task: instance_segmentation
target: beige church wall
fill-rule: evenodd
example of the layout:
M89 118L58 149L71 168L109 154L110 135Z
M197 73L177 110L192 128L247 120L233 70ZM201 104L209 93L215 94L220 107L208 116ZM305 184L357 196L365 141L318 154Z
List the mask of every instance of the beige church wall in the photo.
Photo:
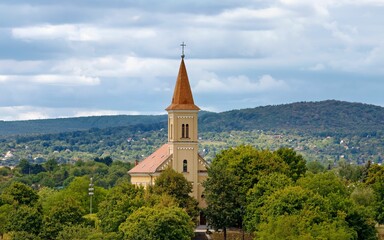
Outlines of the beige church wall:
M150 185L151 185L151 179L153 184L155 180L155 177L147 176L131 176L131 182L132 184L140 186L140 185L146 187Z
M197 198L199 205L200 208L206 208L207 206L207 205L204 198L203 193L204 195L204 188L201 183L198 185L198 189L197 192L198 190Z
M198 171L203 171L203 172L207 171L206 167L202 164L199 162L198 167Z
M192 181L194 182L195 177L197 173L197 168L196 164L197 160L197 155L196 150L197 144L193 144L195 145L176 145L175 148L173 155L175 160L176 158L177 160L178 161L174 161L174 169L179 172L183 172L183 160L187 160L188 162L187 173L184 173L184 175L187 179L188 181Z
M198 182L200 183L204 182L207 178L207 174L206 176L203 176L199 174L198 178Z

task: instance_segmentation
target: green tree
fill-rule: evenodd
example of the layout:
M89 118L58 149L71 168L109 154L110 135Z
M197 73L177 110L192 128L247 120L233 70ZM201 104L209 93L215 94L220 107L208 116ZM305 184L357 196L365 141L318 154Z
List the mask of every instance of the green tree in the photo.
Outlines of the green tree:
M238 226L241 221L241 217L242 211L241 204L239 201L238 185L239 177L236 176L222 165L213 165L208 170L209 178L204 182L205 192L204 192L207 205L205 212L209 224L216 229L223 229L224 239L227 239L227 228L233 226Z
M340 177L347 180L354 182L356 182L363 179L363 177L364 167L349 163L343 159L338 162L338 172Z
M131 164L127 163L124 163L120 161L114 161L107 169L108 172L107 175L100 177L97 178L95 182L96 185L99 186L106 188L106 189L114 187L118 182L125 181L130 181L130 177L127 173L131 168Z
M177 198L185 199L189 197L189 195L192 191L192 184L186 180L186 179L183 175L183 174L177 172L171 168L168 168L165 170L156 178L154 188L153 186L153 191L158 194L161 194L166 193Z
M131 240L161 240L165 239L172 240L190 240L194 233L194 225L187 213L182 209L175 207L168 208L158 207L152 208L146 207L142 207L130 215L125 222L120 225L119 230L124 233L124 239Z
M17 231L15 232L11 232L11 234L10 235L12 240L40 240L41 238L35 234L24 231Z
M298 185L303 187L303 188L311 190L319 194L324 197L331 196L329 195L335 194L339 195L345 198L349 196L349 192L347 188L345 183L332 171L322 173L314 174L309 174L303 178L299 179L297 183Z
M315 213L311 211L304 211L291 215L281 215L274 217L269 217L267 221L261 223L260 228L256 234L256 239L265 240L282 240L286 239L288 240L295 239L312 240L318 239L341 240L346 240L355 239L356 235L352 232L350 230L341 217L332 221L322 221L318 223L313 221L316 217Z
M289 172L289 166L283 161L281 157L267 150L262 150L260 151L248 145L247 146L241 145L240 146L221 151L223 152L217 154L211 165L212 166L220 164L224 165L230 172L232 172L240 178L239 187L239 197L243 197L242 201L245 202L245 197L248 190L254 186L262 175L266 175L275 172L279 172L285 174Z
M9 219L11 215L13 209L12 205L8 204L0 204L0 239L4 238L3 237L3 234L7 232L9 221Z
M7 230L10 231L14 231L16 232L21 231L31 233L37 235L41 232L43 216L40 209L35 207L32 207L24 205L20 205L15 208L11 211L11 215L8 220Z
M384 167L382 166L376 165L372 165L369 169L367 178L366 183L367 184L374 190L376 197L375 218L376 221L380 224L384 224Z
M65 226L59 233L56 239L57 240L113 240L122 239L120 238L122 237L115 233L105 234L104 235L101 231L94 228L89 227L80 225L71 225L69 226Z
M3 204L1 207L1 217L7 221L1 224L2 233L7 232L5 231L20 232L21 231L30 233L35 235L39 233L41 229L42 223L42 214L41 207L38 203L38 196L36 192L31 188L23 183L18 182L14 182L5 189L1 196L1 201Z
M350 197L351 187L348 188L343 180L337 176L334 172L326 172L313 175L314 174L307 174L307 176L298 180L298 184L304 188L319 194L326 199L329 205L329 212L332 218L336 217L341 213L345 214L345 220L351 230L355 231L359 240L368 239L375 239L376 232L375 231L373 217L373 212L371 208L356 204Z
M71 196L67 195L68 196L63 196L64 198L54 203L49 212L45 215L43 231L41 235L44 239L54 239L58 234L66 226L81 224L84 222L83 216L85 212L80 203L76 199Z
M103 232L117 232L120 224L125 221L128 216L133 212L141 207L145 204L144 199L144 189L133 185L129 182L122 182L111 189L110 189L105 199L99 205L99 212L96 214L101 221L100 226Z
M373 209L376 204L376 198L374 190L371 187L364 184L358 184L354 189L350 196L353 202L358 205L368 208L372 208L373 211Z
M347 224L345 220L345 214L341 213L335 217L331 217L327 200L318 194L298 186L293 186L278 190L268 197L261 209L261 223L256 232L256 237L259 239L344 239L354 239L357 235Z
M50 159L49 160L45 162L44 166L47 171L52 172L58 169L59 165L58 167L58 163L56 159L52 158Z
M288 215L296 214L303 210L309 210L318 213L319 216L317 218L324 220L329 217L328 209L328 205L326 201L319 195L311 191L298 186L292 186L276 191L268 197L262 208L261 222L267 220L270 216L274 217L287 214Z
M3 176L7 176L11 175L12 171L10 167L8 167L4 166L6 167L1 167L0 170L0 177Z
M188 194L192 193L192 184L181 174L170 168L167 168L156 178L154 187L153 188L153 192L160 195L166 194L170 196L174 197L177 202L179 207L185 209L192 218L196 218L198 214L198 202L192 197Z
M29 160L23 159L22 158L17 166L18 169L20 169L20 172L23 174L29 174L31 169L31 164L27 161Z
M260 219L262 212L261 208L264 204L268 197L276 191L292 185L293 185L292 179L285 175L280 173L273 173L271 174L262 176L257 184L255 184L253 188L248 191L247 198L247 202L246 213L244 217L244 220L247 231L253 232L256 231L257 227L260 222Z
M235 148L227 149L216 155L208 171L208 178L204 184L205 190L205 195L208 206L206 210L207 219L212 226L216 228L223 228L225 233L226 228L231 226L242 227L243 223L243 217L247 202L246 201L247 192L256 184L263 175L267 175L275 172L288 173L289 168L287 164L283 161L281 157L276 154L266 150L260 151L250 146L241 145Z
M285 163L289 166L288 174L287 175L289 176L295 181L304 175L307 170L306 163L305 159L300 155L296 153L293 149L287 148L281 148L274 152L282 158Z
M112 158L109 156L107 156L103 158L101 156L100 158L98 157L95 158L94 161L97 162L103 163L107 165L108 166L110 166L113 162Z
M316 161L309 161L311 162L307 162L307 170L312 173L315 174L323 172L326 170L323 164L320 163Z
M35 204L38 200L38 196L35 190L34 190L30 187L22 183L18 182L13 182L10 186L5 189L2 195L3 200L4 202L8 202L11 204L15 203L16 204L22 204L31 206Z
M90 198L88 194L88 190L90 182L89 178L86 176L82 176L84 177L77 177L71 182L67 188L63 190L63 194L68 196L72 196L75 199L80 202L82 208L85 209L89 209L90 205ZM94 194L92 200L93 211L91 212L97 213L99 203L103 201L106 195L107 191L104 189L100 187L96 186L94 186Z

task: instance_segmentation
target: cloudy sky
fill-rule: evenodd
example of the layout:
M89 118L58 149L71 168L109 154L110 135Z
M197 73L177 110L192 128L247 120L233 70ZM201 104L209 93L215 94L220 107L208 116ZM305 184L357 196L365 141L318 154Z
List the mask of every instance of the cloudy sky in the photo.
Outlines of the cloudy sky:
M118 114L162 114L170 102L180 62L181 42L186 41L186 64L196 104L203 109L218 112L229 110L302 101L317 101L331 99L366 103L384 106L384 0L220 0L215 1L199 0L69 0L63 1L41 0L1 0L0 8L0 120L11 120Z

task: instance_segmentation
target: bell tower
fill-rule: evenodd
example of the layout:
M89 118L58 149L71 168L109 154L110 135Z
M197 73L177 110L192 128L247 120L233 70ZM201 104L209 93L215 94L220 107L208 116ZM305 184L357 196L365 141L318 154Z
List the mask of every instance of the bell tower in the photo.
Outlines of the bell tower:
M193 97L184 61L184 49L185 43L182 44L183 49L181 57L181 61L171 104L165 109L168 113L168 142L170 154L173 155L172 167L175 171L183 173L184 177L193 184L193 196L197 199L199 199L201 193L199 193L199 165L198 142L198 112L200 108L194 104Z
M208 163L198 154L198 112L200 108L194 104L193 97L184 61L184 49L185 45L183 42L182 49L181 62L177 78L171 103L166 109L168 113L168 142L159 148L153 153L142 161L128 172L130 174L132 184L143 186L151 186L155 184L155 180L165 168L170 167L181 174L191 183L193 187L191 195L197 200L200 208L205 208L206 204L203 193L204 189L202 183L206 180ZM203 216L199 219L205 219Z

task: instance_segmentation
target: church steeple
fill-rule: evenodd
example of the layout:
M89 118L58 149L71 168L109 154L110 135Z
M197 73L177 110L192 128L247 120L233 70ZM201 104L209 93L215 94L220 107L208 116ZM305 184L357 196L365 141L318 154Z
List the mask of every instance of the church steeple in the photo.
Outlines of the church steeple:
M177 79L171 104L166 109L167 111L172 110L200 110L200 108L194 104L193 96L192 93L189 81L187 72L184 61L184 52L183 50L181 62Z
M198 117L199 107L195 105L184 61L184 43L182 43L182 49L181 62L178 74L171 104L166 109L168 112L168 143L159 148L156 152L149 156L138 165L129 171L131 178L131 182L135 184L148 186L154 184L154 180L166 167L170 167L184 176L188 181L192 183L193 191L191 194L199 203L199 207L206 207L203 194L204 188L202 183L207 177L207 164L203 158L198 154Z
M169 153L172 157L172 168L177 171L183 173L184 176L188 181L193 183L193 196L199 201L202 194L202 188L199 179L199 171L204 170L205 167L201 164L202 160L198 153L198 117L199 107L195 105L184 61L184 43L182 43L182 51L180 67L175 86L171 104L166 109L168 112L168 139Z

